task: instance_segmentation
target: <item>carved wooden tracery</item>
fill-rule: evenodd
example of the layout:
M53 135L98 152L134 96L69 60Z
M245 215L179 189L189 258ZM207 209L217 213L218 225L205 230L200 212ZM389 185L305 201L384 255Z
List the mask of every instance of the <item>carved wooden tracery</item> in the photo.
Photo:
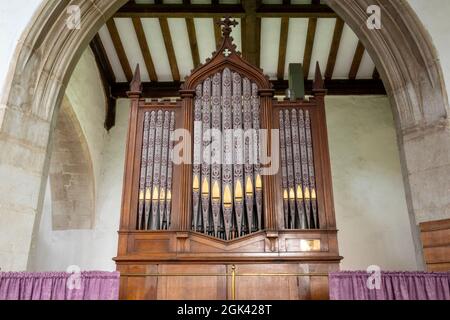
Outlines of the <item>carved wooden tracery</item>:
M230 37L231 27L236 23L228 18L222 21L223 29L222 44L207 62L196 69L186 79L180 91L181 100L169 101L149 100L141 97L141 83L138 68L129 93L131 104L118 256L115 260L122 275L122 298L185 298L184 286L197 291L199 298L231 298L227 275L232 265L234 270L291 272L290 276L279 276L269 281L271 292L278 285L282 292L287 284L299 287L294 296L289 290L287 298L299 298L305 289L313 297L312 287L326 290L326 277L312 277L306 282L292 279L292 272L308 271L325 272L336 269L340 260L338 253L324 107L325 91L320 71L317 67L313 97L306 100L276 100L270 81L260 70L242 59ZM248 279L240 297L247 298L254 294L267 291L268 282ZM264 174L263 154L280 161L279 168L274 174ZM174 270L178 273L204 272L205 279L194 279L167 274ZM181 145L191 161L173 162ZM220 272L226 277L208 278L208 274ZM263 132L258 129L267 129L267 142L263 143ZM177 129L186 129L182 135L174 134ZM214 130L221 133L217 142Z

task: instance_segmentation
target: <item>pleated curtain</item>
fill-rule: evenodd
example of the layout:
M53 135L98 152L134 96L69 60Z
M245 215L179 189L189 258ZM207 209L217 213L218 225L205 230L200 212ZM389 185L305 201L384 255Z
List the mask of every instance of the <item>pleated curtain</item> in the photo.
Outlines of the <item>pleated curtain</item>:
M373 285L368 285L368 279L371 284L374 283L367 272L338 272L329 275L330 297L331 300L450 300L450 273L403 272L381 272L381 280L379 288L370 289Z
M5 273L0 273L0 300L118 300L119 294L119 273L115 272L84 272L77 274L71 274L62 272L36 273L14 272L7 272Z

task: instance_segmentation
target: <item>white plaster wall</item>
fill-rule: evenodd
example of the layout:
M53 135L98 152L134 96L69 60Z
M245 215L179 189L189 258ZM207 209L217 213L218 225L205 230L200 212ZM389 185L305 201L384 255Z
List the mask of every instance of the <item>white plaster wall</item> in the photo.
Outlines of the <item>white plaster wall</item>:
M326 108L333 182L333 186L340 253L344 258L341 268L349 270L364 269L373 264L378 265L385 270L417 270L412 236L406 203L394 122L388 98L383 96L350 96L346 97L327 97Z
M418 16L421 21L424 25L432 39L433 43L436 47L443 71L444 81L445 81L448 94L450 97L450 43L449 39L450 27L450 1L446 0L407 0Z
M71 265L77 265L83 270L98 270L111 271L115 270L115 265L111 258L116 257L118 241L117 232L119 228L124 165L126 136L128 125L129 102L125 100L118 100L116 124L106 137L104 152L101 162L103 166L101 170L99 188L96 194L97 204L96 224L93 230L52 231L51 222L51 201L49 189L47 190L41 222L36 253L32 266L32 271L64 271Z
M66 90L66 94L78 119L87 142L92 161L94 173L96 195L99 188L99 184L101 179L104 150L107 133L103 126L105 118L106 107L105 96L101 79L94 56L90 48L88 48L81 57L72 75ZM96 212L98 212L97 203L96 204Z
M5 82L5 78L7 74L11 60L19 40L23 32L29 23L32 17L42 0L15 0L13 1L1 1L0 6L0 86L0 90L3 89Z

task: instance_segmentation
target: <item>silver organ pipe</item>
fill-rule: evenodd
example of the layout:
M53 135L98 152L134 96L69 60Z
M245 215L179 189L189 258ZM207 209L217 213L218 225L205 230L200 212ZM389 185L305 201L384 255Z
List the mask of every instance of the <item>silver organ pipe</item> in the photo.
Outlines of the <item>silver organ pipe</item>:
M296 109L291 109L280 111L280 143L282 178L283 200L283 210L285 217L285 229L311 229L320 228L318 217L317 194L315 179L315 173L313 153L313 146L310 115L308 110Z
M202 133L203 141L202 145L204 150L201 155L202 157L201 173L202 177L201 182L201 209L203 221L204 234L209 234L213 231L211 230L212 220L212 215L210 211L210 186L211 182L210 177L210 172L211 154L205 151L209 145L211 138L211 79L209 78L203 82L202 111Z
M227 68L223 71L222 78L222 136L223 140L222 153L222 204L225 239L229 241L232 236L231 233L233 209L233 166L232 129L233 128L232 119L233 119L232 112L232 105L231 100L232 96L231 75L231 71Z
M233 73L233 94L232 98L233 112L233 141L234 149L233 154L234 164L233 168L234 186L234 203L236 227L235 230L237 232L236 236L238 237L242 235L244 207L244 188L243 165L244 160L243 149L243 141L244 137L242 129L242 81L240 75L237 73Z
M172 190L172 154L173 144L171 139L175 126L175 113L168 111L159 110L145 112L144 116L143 137L142 148L139 197L137 230L160 230L167 229L170 225Z
M211 78L205 79L202 84L198 85L194 102L194 145L192 225L192 230L225 240L230 240L263 229L263 190L259 161L259 149L260 105L257 85L246 78L226 68L221 72L216 74ZM211 128L213 133L220 133L220 137L211 137ZM203 228L198 228L201 223ZM202 219L197 218L200 214Z
M257 214L257 229L260 230L262 229L262 205L263 199L261 170L260 161L260 138L259 134L260 126L260 100L258 94L258 88L256 84L252 82L252 90L251 103L252 107L253 127L254 136L253 141L253 152L255 179L255 195Z
M193 225L192 227L194 231L198 231L200 200L200 190L201 168L202 139L202 85L198 85L196 89L196 97L194 103L194 131L193 170Z
M212 142L211 155L211 197L213 221L214 233L215 238L219 236L219 228L222 222L221 211L221 185L222 187L221 178L221 168L222 150L221 137L218 136L219 131L221 133L222 112L221 99L221 79L222 77L220 73L216 73L213 78L212 85L212 98L211 102L212 108L212 124L212 137L211 144Z

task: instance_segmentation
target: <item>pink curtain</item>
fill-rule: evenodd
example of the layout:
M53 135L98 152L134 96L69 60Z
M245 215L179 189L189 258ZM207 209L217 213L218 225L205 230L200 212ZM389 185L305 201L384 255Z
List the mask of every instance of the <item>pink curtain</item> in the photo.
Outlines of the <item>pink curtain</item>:
M84 272L76 274L62 273L26 273L16 272L0 273L0 300L117 300L119 295L119 273L115 272Z
M450 300L450 273L401 272L381 272L380 285L378 288L368 289L367 280L372 275L365 272L338 272L336 273L331 273L329 277L330 295L330 300ZM374 285L374 280L369 282Z

